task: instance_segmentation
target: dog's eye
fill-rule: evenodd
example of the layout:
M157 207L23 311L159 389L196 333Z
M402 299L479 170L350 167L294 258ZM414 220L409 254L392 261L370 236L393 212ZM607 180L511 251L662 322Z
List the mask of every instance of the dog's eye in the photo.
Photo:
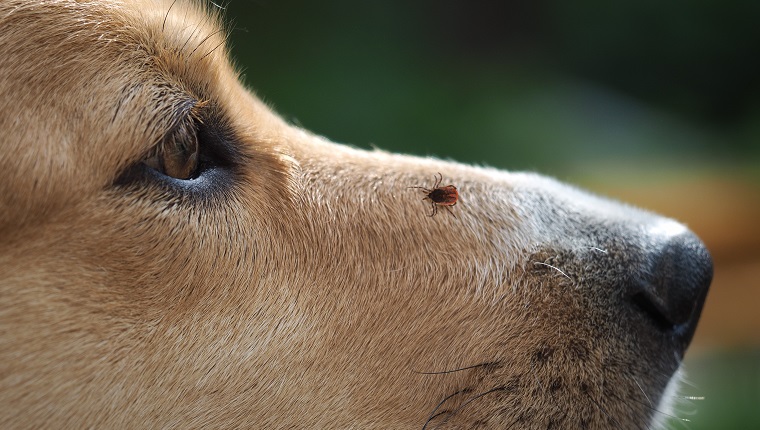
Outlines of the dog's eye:
M122 187L158 187L170 193L181 193L186 196L210 195L231 185L234 181L237 168L246 156L237 149L235 136L221 114L208 102L189 101L183 106L178 106L173 113L178 117L165 133L137 163L131 165L115 178L114 185Z
M167 176L177 179L185 180L193 178L197 176L199 169L199 141L196 128L194 121L188 121L190 124L184 123L178 126L176 130L164 139L156 148L152 155L143 161L144 164Z

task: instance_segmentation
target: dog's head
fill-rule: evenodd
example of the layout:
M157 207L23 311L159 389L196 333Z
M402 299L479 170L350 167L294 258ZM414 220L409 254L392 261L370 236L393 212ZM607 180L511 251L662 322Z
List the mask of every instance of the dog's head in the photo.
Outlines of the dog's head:
M285 123L241 85L225 54L224 33L202 8L189 1L10 1L0 4L0 132L5 156L0 163L0 422L9 426L180 427L334 428L645 428L667 416L671 382L695 328L711 277L711 259L698 239L677 222L587 194L547 178L340 146ZM430 196L438 172L459 192ZM430 217L438 202L450 205Z

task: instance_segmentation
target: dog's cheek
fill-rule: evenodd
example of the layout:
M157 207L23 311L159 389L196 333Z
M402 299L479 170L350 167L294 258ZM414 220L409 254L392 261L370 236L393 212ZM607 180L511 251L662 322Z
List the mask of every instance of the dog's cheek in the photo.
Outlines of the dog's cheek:
M227 286L240 284L252 277L255 269L256 223L245 219L245 211L238 209L237 218L232 221L217 209L197 207L178 200L169 200L159 205L153 196L128 196L110 193L86 205L60 225L58 242L66 254L84 267L96 267L92 272L102 277L98 283L105 292L114 295L115 303L139 302L137 309L146 309L146 305L159 311L190 301L197 301L214 294Z

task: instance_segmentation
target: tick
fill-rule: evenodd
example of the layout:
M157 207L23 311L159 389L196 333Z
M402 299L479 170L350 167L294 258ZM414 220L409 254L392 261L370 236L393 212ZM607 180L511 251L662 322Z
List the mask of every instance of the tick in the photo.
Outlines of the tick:
M438 211L439 207L444 207L450 214L456 218L456 215L452 212L450 207L455 206L459 198L459 194L456 187L453 185L440 186L442 179L442 174L438 172L435 176L435 183L432 188L427 188L419 186L408 187L411 188L419 189L426 195L422 200L431 202L432 211L430 217L434 216Z

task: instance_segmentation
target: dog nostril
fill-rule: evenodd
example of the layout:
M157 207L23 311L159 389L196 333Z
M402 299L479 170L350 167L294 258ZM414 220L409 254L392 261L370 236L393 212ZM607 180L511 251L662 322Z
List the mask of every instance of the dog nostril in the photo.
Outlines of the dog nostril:
M673 332L686 348L693 335L712 279L713 270L712 259L701 241L691 232L685 231L677 235L670 236L662 247L650 260L650 273L638 282L631 296L632 302L662 330Z
M674 329L678 325L671 320L661 304L657 299L647 292L640 292L633 295L631 299L635 306L652 320L658 328L664 331L669 331Z

